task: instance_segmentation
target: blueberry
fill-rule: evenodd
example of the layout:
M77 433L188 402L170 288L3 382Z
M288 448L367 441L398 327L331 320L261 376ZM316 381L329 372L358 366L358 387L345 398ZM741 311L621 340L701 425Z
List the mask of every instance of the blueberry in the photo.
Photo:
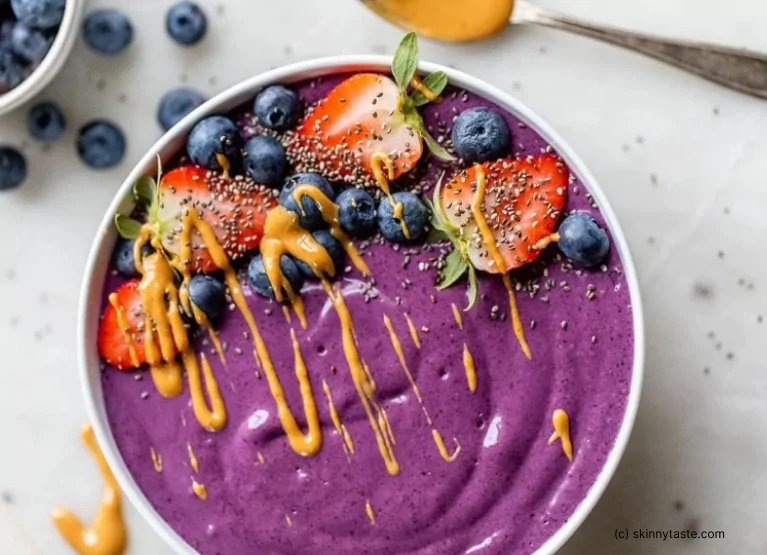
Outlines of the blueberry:
M36 63L41 61L45 56L49 50L53 42L53 36L45 31L28 27L24 24L18 23L13 28L11 35L11 48L14 53L24 60L30 63Z
M110 56L119 54L129 46L133 38L133 30L131 22L123 12L115 9L104 9L91 12L85 17L83 32L84 39L87 46L98 53Z
M163 130L167 131L206 100L205 96L197 90L185 87L180 87L171 90L164 94L160 101L157 114L158 121Z
M491 109L479 107L467 110L461 113L455 122L452 132L451 138L457 152L464 161L471 163L498 159L509 153L510 131L503 117L498 113Z
M25 180L27 173L26 159L19 151L12 147L8 146L0 146L0 191L7 190L17 187Z
M366 237L372 234L376 228L376 206L374 198L366 191L362 189L350 188L341 192L336 200L339 208L339 218L341 227L345 233L353 237Z
M113 254L113 267L121 274L129 278L139 277L140 275L135 266L134 252L135 240L119 238ZM155 250L148 244L142 245L142 256L146 256Z
M559 240L558 245L561 251L575 263L585 267L592 267L602 263L608 252L610 244L608 236L591 215L582 212L572 214L565 218L559 227Z
M29 132L34 139L45 142L56 140L61 136L65 128L65 120L58 106L51 102L43 102L32 107L29 112L27 120Z
M265 270L262 255L258 254L250 261L247 271L247 276L250 284L254 291L265 297L275 300L275 294ZM295 293L298 294L303 284L304 276L292 258L286 255L282 255L280 262L280 269Z
M316 202L309 198L304 196L301 201L304 213L303 215L291 193L300 185L310 185L316 187L322 193L331 200L335 199L335 193L333 189L326 179L322 175L315 173L300 173L293 175L286 180L279 197L279 204L289 210L299 214L300 224L303 228L312 231L325 226L325 223L319 207Z
M49 29L58 26L62 20L66 2L66 0L11 0L12 9L18 20L22 23L30 27L41 29Z
M187 1L180 1L172 6L169 10L166 17L166 29L170 36L178 43L184 45L193 45L200 41L206 33L207 29L207 18L204 12L197 4Z
M390 241L399 242L415 241L421 237L425 232L429 217L428 209L416 194L405 191L392 194L395 204L402 202L403 206L403 212L402 216L411 237L406 237L403 229L402 222L394 217L394 209L388 199L383 199L379 204L377 214L378 225L383 236Z
M10 50L0 50L0 93L12 89L21 83L25 76L25 72L23 62L19 57Z
M254 111L260 123L268 128L280 131L285 131L297 123L299 115L300 101L296 92L281 85L272 85L259 92L254 101Z
M241 150L242 140L237 127L233 121L225 117L219 116L212 116L199 121L190 133L187 143L187 151L191 161L205 169L222 170L216 155L221 154L226 157L229 164L235 168L239 168L241 161Z
M285 150L281 143L272 137L266 136L255 136L245 144L243 155L245 168L252 179L257 183L273 187L277 187L282 184L287 174L288 166Z
M330 231L326 229L322 229L312 233L313 238L325 249L333 262L334 270L334 275L329 277L338 277L343 274L345 259L345 252L341 243L334 237ZM316 274L310 265L298 259L293 258L293 260L303 275L309 278L317 278Z
M210 275L194 275L191 279L189 285L189 293L192 303L205 314L210 323L217 324L220 320L225 308L226 303L225 294L225 286L221 281Z
M104 120L96 120L80 128L77 140L77 152L84 163L92 168L101 169L109 168L118 164L124 157L126 146L124 134L115 124Z

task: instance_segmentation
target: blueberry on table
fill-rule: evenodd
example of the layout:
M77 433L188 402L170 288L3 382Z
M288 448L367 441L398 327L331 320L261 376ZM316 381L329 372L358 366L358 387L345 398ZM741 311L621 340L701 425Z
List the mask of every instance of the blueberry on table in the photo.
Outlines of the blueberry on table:
M502 116L497 112L488 108L479 107L467 110L461 113L455 121L451 136L454 147L459 156L465 161L471 163L498 159L509 153L510 133L508 126Z
M265 127L279 131L284 131L294 126L298 122L300 107L300 101L296 92L281 85L272 85L259 92L254 101L254 112L261 124Z
M279 204L288 210L295 212L299 215L299 223L306 230L313 231L326 226L320 208L316 202L307 196L302 197L301 203L303 210L303 214L292 195L295 189L300 185L309 185L314 187L331 200L335 199L335 192L330 184L322 175L316 173L306 172L292 175L286 180L279 197Z
M0 146L0 191L7 190L17 187L25 180L27 173L27 166L25 157L19 151L12 147L8 146Z
M11 48L14 53L27 62L32 63L40 62L45 56L49 50L53 42L54 37L49 33L43 30L35 29L29 27L21 23L17 23L13 28L10 39Z
M122 275L130 278L139 277L140 275L135 265L134 253L135 239L129 239L119 238L114 251L112 260L114 268ZM155 250L148 244L142 245L142 257L152 253Z
M187 151L192 162L206 169L219 170L224 170L220 163L217 155L223 155L230 166L236 168L240 167L242 141L236 124L231 120L222 116L212 116L199 121L191 131L187 141Z
M59 25L63 17L66 0L11 0L11 7L18 20L25 25L35 28L42 29L50 29Z
M178 43L186 46L193 45L200 41L206 33L207 29L207 18L203 10L195 3L187 1L182 1L173 5L169 10L166 17L166 28L171 38Z
M29 132L32 137L38 141L47 142L56 140L61 136L65 128L65 119L59 107L55 104L51 102L43 102L32 107L29 112L27 120Z
M558 245L563 254L577 264L586 267L593 267L603 262L608 252L610 244L608 236L593 217L587 213L579 212L570 215L563 220L558 229L559 238Z
M104 9L91 12L85 17L83 32L84 40L87 46L98 53L110 56L119 54L129 46L133 38L133 30L131 22L123 12L115 9Z
M218 323L224 311L226 303L225 294L225 287L223 282L210 275L205 275L200 274L192 276L189 285L189 293L191 301L199 310L203 312L210 323L214 325Z
M250 139L244 146L243 154L245 169L252 179L257 183L273 187L277 187L282 184L287 174L288 166L285 150L281 143L272 137L266 136L257 136Z
M248 266L247 273L248 281L255 292L272 300L276 300L275 293L267 276L263 260L262 255L258 253L250 262ZM294 293L298 294L303 284L304 276L292 258L286 255L282 255L280 261L280 268L282 273L289 283Z
M369 236L376 230L376 204L374 199L366 190L355 188L350 188L341 192L337 197L336 202L339 208L339 219L342 230L349 235L353 237L362 238Z
M124 134L115 124L105 120L97 120L83 126L79 131L77 142L77 152L83 162L90 167L97 169L105 169L117 165L124 157L126 146Z
M394 208L389 200L385 198L379 203L377 215L378 226L383 236L388 240L394 242L405 242L414 241L424 235L429 218L429 210L416 194L405 191L392 194L395 205L402 203L402 218L410 236L406 237L401 220L394 217Z
M187 115L199 106L206 101L206 97L199 91L186 87L180 87L171 90L164 94L160 101L157 114L158 121L163 130L167 131Z
M12 89L21 83L25 76L24 61L9 49L5 50L0 50L0 93Z

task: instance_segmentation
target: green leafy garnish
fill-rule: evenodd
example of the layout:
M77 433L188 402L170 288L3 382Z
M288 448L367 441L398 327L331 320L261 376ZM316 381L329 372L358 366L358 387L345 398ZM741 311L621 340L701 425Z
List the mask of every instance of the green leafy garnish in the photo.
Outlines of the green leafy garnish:
M429 99L419 91L415 90L412 95L408 95L408 89L417 71L419 50L418 39L416 33L410 32L401 41L395 53L392 63L392 74L400 90L400 107L404 115L405 123L421 136L426 145L433 155L442 160L448 162L456 159L430 135L422 118L417 108L428 103ZM447 84L447 75L440 70L424 77L423 84L436 95L440 94Z
M125 239L134 240L138 238L140 234L142 224L126 215L116 214L114 218L115 225L120 236Z
M430 222L431 230L427 240L432 236L436 239L429 242L443 242L448 239L453 245L453 249L444 260L444 264L440 271L436 287L439 290L443 290L455 284L466 274L468 281L468 304L464 310L468 311L476 304L479 294L478 276L469 258L467 241L462 234L462 230L451 223L448 219L442 208L440 197L441 184L444 177L444 171L438 179L434 189L432 201L426 199L426 203L431 213L431 218Z
M448 82L447 75L442 71L436 71L426 76L423 80L423 85L436 95L441 94ZM415 90L411 96L411 100L415 106L421 106L429 103L430 101L421 91Z
M156 182L152 177L144 175L138 178L134 184L133 189L133 193L134 197L138 203L144 206L150 206L154 200L156 192Z

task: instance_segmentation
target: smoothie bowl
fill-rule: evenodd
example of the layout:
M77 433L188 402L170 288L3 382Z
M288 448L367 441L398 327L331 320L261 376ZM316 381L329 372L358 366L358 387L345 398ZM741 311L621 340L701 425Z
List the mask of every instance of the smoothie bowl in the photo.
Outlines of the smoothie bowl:
M210 554L483 554L550 553L561 547L593 508L619 463L636 414L643 370L643 331L636 276L624 238L598 186L568 146L535 115L509 96L461 72L428 63L415 64L414 44L406 39L395 57L342 57L300 63L260 75L214 98L181 121L142 160L119 191L91 251L82 295L79 347L86 400L97 438L125 494L176 552Z

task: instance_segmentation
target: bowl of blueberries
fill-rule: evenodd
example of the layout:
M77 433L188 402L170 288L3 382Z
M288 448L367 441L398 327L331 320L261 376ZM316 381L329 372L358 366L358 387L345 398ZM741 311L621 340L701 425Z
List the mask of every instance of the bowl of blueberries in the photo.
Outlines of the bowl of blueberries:
M0 116L13 110L34 97L53 79L63 65L72 49L78 34L84 4L84 0L0 0Z

